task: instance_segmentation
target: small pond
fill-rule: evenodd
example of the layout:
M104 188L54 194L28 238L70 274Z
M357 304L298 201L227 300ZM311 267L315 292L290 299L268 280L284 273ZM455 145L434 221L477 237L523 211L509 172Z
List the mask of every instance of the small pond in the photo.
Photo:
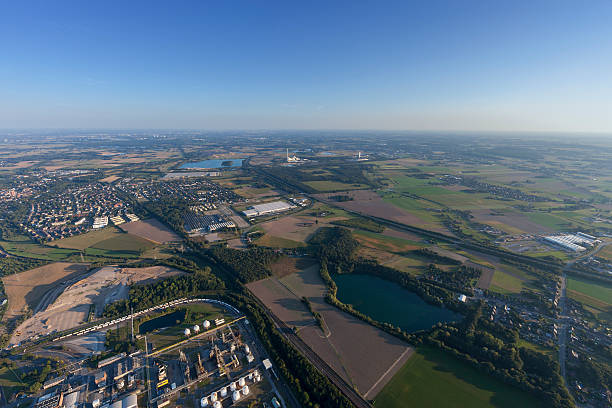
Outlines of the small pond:
M181 309L171 313L159 316L153 319L146 321L139 325L139 329L138 330L139 334L146 334L153 331L161 328L166 327L174 326L183 322L185 318L186 313L186 309Z

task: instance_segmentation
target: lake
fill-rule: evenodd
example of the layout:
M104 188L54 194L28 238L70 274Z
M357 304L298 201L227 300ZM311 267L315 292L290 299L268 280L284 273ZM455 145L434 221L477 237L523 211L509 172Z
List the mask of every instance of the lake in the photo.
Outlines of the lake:
M334 274L333 278L338 287L337 297L341 302L353 305L354 309L369 316L375 320L392 324L407 332L413 332L430 328L439 322L448 322L461 320L463 316L448 309L428 304L416 294L407 290L392 282L374 276L362 274Z
M228 168L241 167L244 159L211 159L197 162L187 163L180 166L181 169L211 169Z

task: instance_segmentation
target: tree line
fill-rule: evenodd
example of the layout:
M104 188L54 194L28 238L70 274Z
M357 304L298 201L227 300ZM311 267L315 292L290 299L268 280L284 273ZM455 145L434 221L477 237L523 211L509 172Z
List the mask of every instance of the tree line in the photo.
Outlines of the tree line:
M545 354L518 346L519 337L517 332L482 317L482 304L467 304L457 301L452 287L444 287L440 283L415 278L403 272L371 262L365 262L356 257L357 244L348 231L336 227L323 229L311 239L313 250L318 256L321 263L320 275L328 287L327 301L343 310L396 336L414 344L426 343L446 351L497 378L505 382L540 396L552 406L564 408L575 406L562 380L558 363ZM463 322L440 324L427 331L412 333L406 333L400 328L387 323L381 323L345 304L337 299L337 286L331 277L330 270L339 273L354 273L369 274L394 282L418 295L428 303L449 308L460 312L466 316ZM460 267L457 271L466 275L466 279L476 279L475 268Z

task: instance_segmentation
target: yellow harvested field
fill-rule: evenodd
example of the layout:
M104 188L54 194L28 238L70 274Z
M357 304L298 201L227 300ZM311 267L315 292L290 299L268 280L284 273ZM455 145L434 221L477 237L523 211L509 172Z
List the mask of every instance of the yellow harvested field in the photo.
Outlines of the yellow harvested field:
M120 179L120 177L115 175L112 175L98 181L106 183L111 183L119 179Z
M68 281L85 273L89 268L88 264L57 262L16 274L3 277L2 279L8 299L8 307L3 320L6 321L21 316L27 309L35 311L39 305L46 301L45 295L60 286L62 282Z

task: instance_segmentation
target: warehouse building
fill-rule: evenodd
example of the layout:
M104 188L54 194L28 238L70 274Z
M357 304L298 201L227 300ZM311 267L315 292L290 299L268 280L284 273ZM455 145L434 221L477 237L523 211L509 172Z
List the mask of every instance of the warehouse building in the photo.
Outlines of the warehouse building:
M248 218L251 218L260 216L269 215L286 211L296 207L290 204L283 201L276 201L274 202L266 203L262 204L254 205L250 207L242 213Z
M546 242L574 252L581 252L586 250L586 248L591 246L598 242L597 238L580 232L574 234L565 234L550 236L546 236L543 238Z

